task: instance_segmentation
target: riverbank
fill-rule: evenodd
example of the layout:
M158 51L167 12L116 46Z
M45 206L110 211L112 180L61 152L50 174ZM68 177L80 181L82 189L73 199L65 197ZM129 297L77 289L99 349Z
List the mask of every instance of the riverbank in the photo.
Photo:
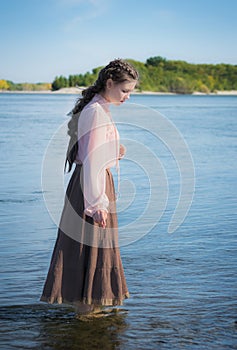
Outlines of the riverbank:
M14 91L0 90L0 93L4 93L9 94L13 93L16 94L16 93L23 94L80 94L84 87L72 87L68 88L64 88L54 91L50 90L34 91L22 90L24 91ZM192 93L192 95L218 95L229 96L227 95L233 96L237 96L237 90L231 90L227 91L218 91L210 93L206 93L200 92L197 91ZM148 95L178 95L177 93L165 92L144 91L140 92L141 91L135 91L131 94Z

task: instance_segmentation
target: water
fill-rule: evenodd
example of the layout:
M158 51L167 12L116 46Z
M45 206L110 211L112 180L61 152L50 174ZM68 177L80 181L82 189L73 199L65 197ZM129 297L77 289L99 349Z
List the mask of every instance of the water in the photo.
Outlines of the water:
M183 136L189 147L194 161L196 182L194 199L190 210L182 225L172 234L166 233L179 196L179 174L177 165L162 141L157 143L156 151L165 170L169 191L165 209L152 231L144 235L144 225L142 221L137 223L138 241L121 248L121 252L128 284L131 295L119 312L103 319L86 322L76 320L72 309L67 307L49 306L38 301L41 292L56 236L56 227L45 206L41 185L41 170L45 150L52 135L59 126L66 121L66 114L74 103L76 95L48 95L0 94L1 191L0 208L1 221L0 264L1 283L0 288L0 348L5 350L12 349L192 349L237 349L237 284L236 269L237 265L236 216L236 174L237 98L225 96L132 96L131 102L148 106L158 110L172 121ZM127 187L132 195L136 185L135 198L125 211L121 209L120 226L126 226L131 218L141 214L143 204L149 199L147 175L134 163L124 160L121 164L122 179L131 177ZM153 144L152 137L120 125L124 137L145 140L152 150ZM149 131L154 129L156 121L152 111L144 113ZM146 164L145 153L139 152L140 165ZM127 105L123 111L127 108L128 118L134 118L131 107ZM151 211L148 216L153 221L155 212ZM60 150L55 150L56 158Z

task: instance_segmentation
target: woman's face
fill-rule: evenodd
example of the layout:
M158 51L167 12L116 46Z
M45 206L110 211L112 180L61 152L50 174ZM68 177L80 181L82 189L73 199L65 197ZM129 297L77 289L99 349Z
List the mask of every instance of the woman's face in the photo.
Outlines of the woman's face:
M115 105L120 105L126 101L130 96L130 94L134 89L136 85L137 81L134 80L130 81L126 81L121 83L117 83L115 82L111 79L110 78L107 82L105 91L104 96L107 101L112 103Z

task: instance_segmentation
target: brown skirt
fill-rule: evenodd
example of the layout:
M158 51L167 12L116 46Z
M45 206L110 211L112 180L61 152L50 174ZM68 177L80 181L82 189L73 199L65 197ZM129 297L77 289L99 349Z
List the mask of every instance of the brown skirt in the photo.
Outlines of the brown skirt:
M129 297L118 245L118 230L113 177L109 169L106 170L106 194L110 202L106 229L99 228L98 224L94 223L92 218L84 214L84 200L80 182L81 178L81 165L77 165L70 180L66 194L65 201L57 238L43 292L40 300L50 303L58 303L77 304L79 301L85 304L108 305L122 305L124 299Z

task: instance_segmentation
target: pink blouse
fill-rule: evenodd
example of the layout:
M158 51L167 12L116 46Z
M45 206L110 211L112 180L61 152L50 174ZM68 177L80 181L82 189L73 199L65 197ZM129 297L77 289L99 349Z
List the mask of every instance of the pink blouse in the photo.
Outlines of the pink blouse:
M108 211L109 200L105 193L106 187L106 169L116 165L118 169L119 147L119 134L110 114L109 108L109 104L103 97L98 94L96 94L92 100L84 107L79 117L78 126L78 153L76 159L76 163L83 163L83 187L85 214L91 216L98 210L103 210Z

